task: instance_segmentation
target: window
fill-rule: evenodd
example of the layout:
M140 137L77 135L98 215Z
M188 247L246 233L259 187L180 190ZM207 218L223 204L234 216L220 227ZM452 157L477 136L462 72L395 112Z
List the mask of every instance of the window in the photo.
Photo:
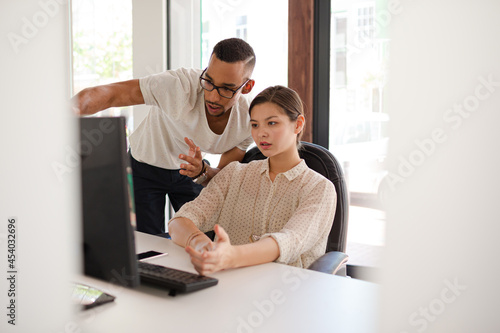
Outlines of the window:
M256 54L257 60L253 76L256 82L252 95L255 95L270 85L287 84L288 62L288 0L269 1L265 0L244 1L238 0L202 0L201 5L202 57L201 67L205 68L208 63L212 50L216 43L225 38L237 37L245 40L252 46ZM271 26L262 22L272 22Z
M254 96L269 86L281 84L286 86L288 81L288 0L269 1L265 0L244 1L238 0L202 0L201 5L202 16L201 21L202 26L201 47L201 68L207 67L213 47L222 39L236 37L247 41L253 48L257 58L256 65L252 77L256 82L250 96ZM221 156L208 154L204 157L209 160L212 165L217 165ZM272 22L271 26L262 22Z
M248 16L245 15L237 17L236 22L236 37L245 40L247 40L247 17Z
M132 79L132 1L100 0L73 0L72 5L73 55L73 95L87 87ZM112 108L98 114L102 116L126 116L129 124L133 121L132 112L130 107Z
M209 42L210 22L205 20L202 24L201 45L202 64L208 64L210 55L211 55L212 50L210 48Z
M347 35L347 19L342 12L333 17L334 23L334 30L332 34L333 38L334 53L335 59L334 63L332 63L333 75L332 81L334 86L346 86L346 78L347 64L346 59L347 51L346 47Z
M363 46L371 45L373 41L374 37L374 4L365 4L358 7L356 13L357 18L356 22L357 22L355 30L356 38L356 42L359 46Z
M382 202L385 195L384 178L388 173L384 164L388 146L387 128L389 124L389 117L384 112L383 97L384 93L388 38L383 38L376 28L376 10L381 8L379 3L362 1L332 2L331 29L331 74L329 148L343 165L350 196L350 212L347 250L350 256L350 263L369 266L378 265L376 253L385 242L385 215Z

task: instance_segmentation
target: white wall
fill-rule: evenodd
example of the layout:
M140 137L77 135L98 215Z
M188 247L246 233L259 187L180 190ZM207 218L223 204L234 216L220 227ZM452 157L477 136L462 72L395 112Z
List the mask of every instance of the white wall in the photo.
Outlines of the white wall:
M1 160L0 165L0 300L0 332L63 332L74 327L71 316L69 283L81 267L78 233L81 225L80 219L78 158L74 158L78 133L76 119L72 114L67 103L70 97L69 62L69 13L66 1L44 0L2 1L0 5L0 82L2 129L0 133ZM10 284L6 278L8 274L7 249L10 239L7 232L9 217L16 217L16 279L15 295L16 313L15 326L9 324L7 314L11 312L6 307L14 297L9 297Z
M132 0L133 20L133 78L139 78L164 71L166 68L167 59L166 50L167 34L166 21L166 0ZM145 105L133 106L134 114L134 126L133 130L144 120L150 107Z
M387 210L387 246L382 277L381 321L380 332L499 332L500 286L498 280L500 269L498 262L500 226L500 212L498 208L498 189L500 185L499 129L500 119L500 46L498 42L500 3L496 0L461 1L451 0L394 1L399 7L391 22L390 78L388 85L388 105L391 121L390 171L393 178L394 191Z

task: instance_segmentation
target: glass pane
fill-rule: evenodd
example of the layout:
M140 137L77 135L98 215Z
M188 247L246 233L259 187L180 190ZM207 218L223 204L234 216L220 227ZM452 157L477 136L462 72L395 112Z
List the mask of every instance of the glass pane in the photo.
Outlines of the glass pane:
M202 10L202 28L201 53L202 68L207 67L214 45L222 39L236 37L243 39L251 45L256 55L256 65L252 77L256 83L251 93L252 97L271 85L287 85L288 61L288 0L275 0L271 1L265 0L240 1L201 0ZM207 154L206 158L210 161L212 165L217 165L220 156L215 156Z
M386 1L369 2L363 1L340 2L332 1L331 87L330 96L331 103L329 148L342 163L346 177L351 201L347 250L350 256L350 263L371 266L378 264L376 254L385 241L385 213L383 209L384 185L384 178L388 173L384 165L388 145L387 127L390 119L384 112L383 102L386 72L386 64L388 57L388 41L377 21L377 11L386 10Z
M75 94L87 87L132 79L132 0L72 0L73 60L73 93ZM133 120L131 107L113 108L99 113L99 116L117 116L122 115L127 117L129 128Z
M288 57L288 0L223 1L217 0L202 0L201 4L202 8L202 53L201 57L203 68L207 67L212 50L216 43L225 38L238 37L247 41L253 48L256 54L257 60L253 76L256 82L252 95L256 94L271 85L287 85Z

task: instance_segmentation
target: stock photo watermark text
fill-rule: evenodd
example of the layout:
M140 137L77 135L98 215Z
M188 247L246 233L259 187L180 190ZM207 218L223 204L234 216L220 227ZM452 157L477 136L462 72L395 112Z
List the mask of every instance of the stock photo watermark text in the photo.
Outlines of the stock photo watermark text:
M16 55L20 52L21 46L26 45L38 35L41 29L45 28L49 23L50 19L54 18L60 11L60 7L67 4L68 0L40 0L38 3L40 9L31 15L21 17L21 25L19 31L15 32L8 32L7 37Z
M458 103L456 103L445 111L442 118L445 124L443 127L436 127L431 131L429 136L422 139L415 139L413 142L416 148L406 155L399 155L397 167L395 172L389 172L385 180L390 189L394 191L399 183L403 183L407 179L414 174L417 169L425 163L427 159L433 155L441 144L445 143L449 139L447 127L454 131L459 130L463 125L464 120L469 118L473 113L477 111L481 104L492 96L500 86L500 82L491 73L487 76L482 76L478 77L478 81L472 93L464 98Z
M252 303L254 310L249 312L246 316L237 316L237 322L236 333L252 333L254 332L265 323L265 319L271 317L275 312L278 307L287 301L286 293L281 289L274 289L270 291L268 298L261 300L254 300ZM289 291L297 291L301 285L303 281L309 278L308 272L305 270L299 269L297 270L287 270L282 274L281 279L284 286L286 286Z
M66 153L64 162L55 161L51 163L52 168L56 175L59 181L63 181L63 175L70 173L81 164L81 156L90 155L94 148L100 145L103 141L105 135L112 132L117 128L110 120L104 119L99 122L99 128L88 130L82 129L82 136L80 144L76 150L70 146L65 147Z
M7 322L11 325L16 325L18 310L17 296L18 292L18 250L18 219L15 217L9 217L7 224L7 236L6 249L7 253L6 257L7 261L6 278L7 282L7 314Z
M447 278L444 282L445 287L442 288L438 296L434 298L426 305L420 307L409 315L408 320L410 326L414 327L416 331L420 333L426 331L431 323L435 322L438 318L438 317L444 313L448 306L455 302L460 295L467 289L467 286L460 284L456 277L451 283ZM411 333L407 331L403 331L399 333Z

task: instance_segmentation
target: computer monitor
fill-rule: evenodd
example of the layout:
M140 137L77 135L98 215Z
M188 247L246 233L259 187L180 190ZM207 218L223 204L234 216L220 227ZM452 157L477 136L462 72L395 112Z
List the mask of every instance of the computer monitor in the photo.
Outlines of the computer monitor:
M139 285L133 226L135 216L130 161L127 151L125 117L86 117L80 119L80 141L82 194L83 228L84 270L85 274L91 276L122 285L132 287Z

